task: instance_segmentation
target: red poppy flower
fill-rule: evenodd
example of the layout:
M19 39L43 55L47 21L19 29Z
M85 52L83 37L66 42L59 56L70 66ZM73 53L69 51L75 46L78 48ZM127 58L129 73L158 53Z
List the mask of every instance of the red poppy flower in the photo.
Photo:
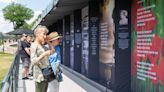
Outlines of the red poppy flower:
M150 52L155 52L153 53L149 53L148 55L149 60L150 58L151 63L155 64L158 60L160 56L160 46L162 45L160 45L162 41L156 34L155 37L152 38L152 46L150 46Z

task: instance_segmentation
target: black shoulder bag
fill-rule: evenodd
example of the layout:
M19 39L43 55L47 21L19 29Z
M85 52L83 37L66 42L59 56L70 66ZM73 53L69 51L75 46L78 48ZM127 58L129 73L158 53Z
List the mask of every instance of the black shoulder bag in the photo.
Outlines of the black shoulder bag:
M52 66L48 66L45 68L41 69L42 73L44 77L45 81L50 82L55 79L55 76L53 71L51 67Z
M45 80L45 81L50 82L55 79L55 76L53 71L51 65L47 66L47 67L42 69L38 64L38 66L42 72L43 76ZM37 48L36 51L36 53L38 56L37 52Z

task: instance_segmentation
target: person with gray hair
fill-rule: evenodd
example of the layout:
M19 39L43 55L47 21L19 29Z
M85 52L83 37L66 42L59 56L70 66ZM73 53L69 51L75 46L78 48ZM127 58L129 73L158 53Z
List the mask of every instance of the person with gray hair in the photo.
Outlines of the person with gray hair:
M47 38L48 29L44 26L39 26L35 29L34 33L35 37L35 41L31 44L31 64L33 67L33 76L35 83L35 92L47 92L48 82L44 80L46 79L44 77L41 69L42 69L46 68L49 64L48 57L50 55L54 52L52 48L54 48L49 44L49 49L44 46L44 45L46 42L49 43Z

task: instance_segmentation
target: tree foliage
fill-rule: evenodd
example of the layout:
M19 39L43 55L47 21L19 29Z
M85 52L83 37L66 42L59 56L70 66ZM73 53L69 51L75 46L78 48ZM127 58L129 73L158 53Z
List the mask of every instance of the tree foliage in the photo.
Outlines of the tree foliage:
M20 4L12 3L10 5L6 6L3 10L3 14L5 19L8 20L13 23L14 27L14 29L17 29L22 27L27 24L26 21L31 19L33 17L34 13L31 9L27 8L24 6Z

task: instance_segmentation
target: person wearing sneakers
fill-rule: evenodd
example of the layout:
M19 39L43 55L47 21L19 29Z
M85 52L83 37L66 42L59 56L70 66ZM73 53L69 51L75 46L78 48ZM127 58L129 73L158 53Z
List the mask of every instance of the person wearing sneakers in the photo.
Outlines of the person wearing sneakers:
M28 75L27 77L28 73L28 71L30 63L30 46L31 36L25 35L23 35L27 38L23 41L21 41L21 45L22 51L20 54L22 62L23 69L22 70L22 79L28 79Z

